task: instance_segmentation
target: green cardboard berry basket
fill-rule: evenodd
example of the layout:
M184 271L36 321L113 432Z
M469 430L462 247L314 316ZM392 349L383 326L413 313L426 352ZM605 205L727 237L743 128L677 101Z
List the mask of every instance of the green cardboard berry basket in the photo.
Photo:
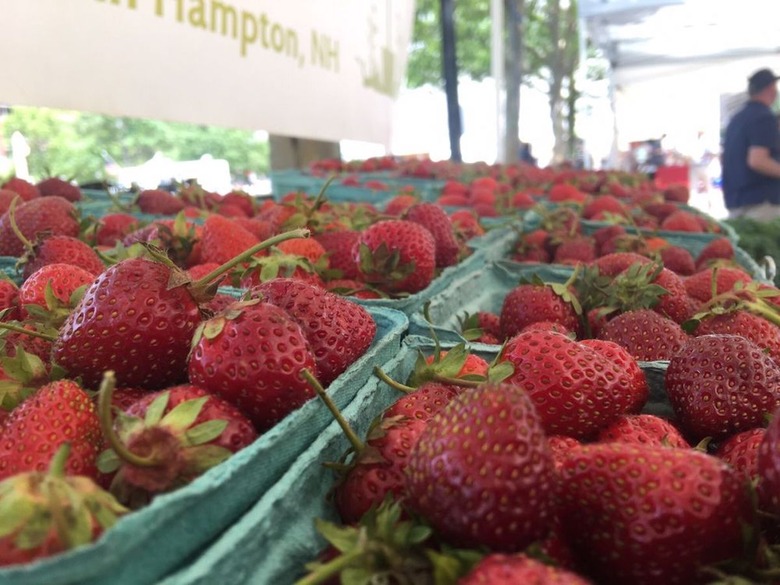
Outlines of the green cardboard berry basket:
M293 583L305 574L305 564L315 559L327 545L315 529L314 521L317 517L338 523L338 516L329 496L337 478L333 472L323 467L324 462L338 461L350 446L337 422L332 422L298 458L280 480L239 520L190 563L161 581L159 585L210 585L216 583L239 585L265 584L286 585ZM348 407L341 412L360 437L364 437L371 422L400 396L397 392L375 377L368 381ZM419 336L407 336L398 355L382 367L393 379L405 381L413 370L419 350L428 356L434 352L433 340ZM663 393L663 379L654 374L666 369L653 363L639 363L646 373L652 370L654 375L647 378L651 384L651 402L655 401L657 392ZM472 344L472 351L489 361L495 358L499 348ZM649 403L645 411L652 412L655 407ZM454 344L444 344L445 350Z
M236 521L283 477L302 453L307 452L323 430L331 424L332 418L317 400L310 400L247 447L185 487L157 498L147 507L127 515L93 544L61 555L29 564L0 569L0 585L144 585L153 583L189 561ZM368 351L328 387L328 392L340 409L347 408L373 375L373 365L387 362L398 354L408 322L406 316L394 310L378 308L369 310L377 323L377 333Z

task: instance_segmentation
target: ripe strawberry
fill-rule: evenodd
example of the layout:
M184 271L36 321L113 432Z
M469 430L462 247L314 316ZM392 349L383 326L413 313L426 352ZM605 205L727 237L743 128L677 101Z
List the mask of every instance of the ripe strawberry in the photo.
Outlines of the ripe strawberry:
M250 444L258 437L250 421L235 406L197 386L185 384L148 394L131 405L123 416L112 422L109 418L103 421L105 433L111 449L100 456L100 471L114 475L111 484L111 491L122 503L136 508L156 495L187 484L209 469ZM104 386L100 392L108 392Z
M515 371L506 381L525 389L534 403L546 432L550 434L562 434L580 439L589 438L623 414L639 411L646 402L649 390L643 373L633 358L619 346L610 342L592 340L576 342L561 334L541 331L531 331L517 335L506 344L499 357L499 362L510 361Z
M193 333L200 320L199 308L189 289L183 285L171 286L172 270L168 266L143 258L131 258L117 263L98 276L85 292L81 300L61 328L53 348L53 359L74 377L81 377L87 388L97 389L105 370L115 370L119 386L139 386L151 389L157 389L181 382L186 378L186 361Z
M201 238L201 263L213 262L218 264L222 264L258 243L257 237L246 230L230 219L219 215L210 215L205 221L202 227Z
M460 392L457 387L430 381L398 400L384 412L381 419L372 426L364 446L357 453L346 474L335 490L335 501L342 523L354 525L373 506L378 506L389 493L400 499L404 492L404 474L408 461L409 454L430 419Z
M752 281L752 277L741 268L725 267L709 268L697 272L691 276L687 277L684 282L686 290L691 297L706 302L712 299L712 290L713 278L716 278L716 294L721 294L733 290L737 282L741 282L747 284Z
M636 264L646 264L651 263L649 259L641 255L630 252L619 252L601 256L592 262L591 265L597 267L600 275L614 277L632 266Z
M573 572L543 563L530 557L521 554L511 556L493 553L485 557L477 563L467 575L458 580L458 585L516 585L520 584L533 585L589 585L589 581Z
M0 277L0 311L8 311L2 318L2 320L14 320L19 318L18 310L19 308L19 302L18 297L19 291L17 286L14 282L7 278Z
M136 203L143 213L166 215L175 215L184 209L185 205L183 200L169 192L159 189L150 189L141 191L136 198Z
M586 198L586 194L579 190L573 185L565 183L558 183L549 188L548 195L549 201L556 203L570 202L579 203L583 203Z
M2 515L0 521L0 567L24 564L88 544L96 539L128 511L109 494L98 487L91 478L80 476L65 476L66 459L71 451L64 446L51 460L47 471L24 472L0 481L0 509L14 511Z
M384 211L386 215L399 217L410 207L420 202L420 198L415 195L409 194L400 194L395 196L386 203Z
M751 341L766 352L780 364L780 327L757 315L744 310L736 310L721 314L708 313L702 317L694 331L694 335L726 334L742 336Z
M72 202L76 202L82 200L82 194L81 190L77 185L56 177L51 177L38 182L36 186L41 196L59 196Z
M41 386L37 392L25 400L13 410L1 429L0 454L0 480L19 473L34 471L42 472L46 470L54 454L62 444L68 442L71 446L71 454L65 467L67 473L73 475L83 475L93 478L97 477L96 461L102 442L100 423L95 407L87 393L74 381L64 379Z
M764 437L759 446L757 465L759 480L758 486L759 508L776 516L780 516L780 409L776 409L773 413L772 419L767 428Z
M231 220L252 234L260 241L270 238L274 235L274 226L268 221L255 218L247 218L235 217Z
M743 337L734 335L705 335L689 339L680 352L671 358L665 380L667 394L683 428L697 440L709 436L719 439L738 432L761 426L765 414L773 412L780 404L780 366L756 345Z
M649 414L637 414L635 415L623 415L599 432L596 442L601 443L615 442L648 445L665 446L675 448L687 448L691 447L676 427L670 422L657 416Z
M628 213L624 203L615 197L608 195L601 195L594 198L583 207L582 216L585 219L593 219L596 215L607 213L615 215L626 216Z
M579 331L579 319L574 296L565 285L528 283L519 285L508 292L503 301L500 316L501 331L504 338L510 338L517 334L529 324L539 321L550 321L559 323L569 331Z
M545 331L559 333L576 340L576 334L559 323L550 321L538 321L527 325L519 332L522 333L529 331Z
M697 573L702 566L736 557L742 552L742 525L751 521L748 493L739 476L728 466L716 458L694 450L615 443L584 446L573 451L559 471L558 501L561 520L567 539L581 563L584 573L599 583L613 583L686 585L698 582Z
M330 292L340 295L363 299L379 299L387 296L371 286L357 280L345 279L336 279L330 280L324 283L324 288Z
M667 360L680 350L688 337L679 324L650 309L641 309L622 313L605 323L598 332L598 338L614 342L625 348L635 359L644 361Z
M758 461L759 448L766 433L766 428L755 428L732 435L722 442L715 451L715 455L727 463L749 480L754 481L759 478Z
M540 421L527 394L519 388L508 384L488 383L457 395L429 421L411 452L406 471L406 505L425 518L444 540L458 546L484 546L501 551L517 551L546 535L553 510L552 494L554 466Z
M485 228L480 224L479 217L471 210L467 209L463 209L452 212L449 217L453 227L457 239L462 242L468 241L475 237L481 236L485 234Z
M63 235L52 235L34 245L22 258L23 268L22 276L24 280L45 265L57 263L71 264L96 275L105 270L105 265L93 248L80 239Z
M583 444L580 441L574 438L563 435L548 435L548 442L553 458L556 470L560 468L571 450L577 448Z
M554 257L554 262L564 264L575 264L579 262L588 263L593 261L597 257L595 241L591 237L583 236L579 236L563 241L556 249Z
M427 229L432 235L435 241L435 247L436 267L441 268L457 264L460 248L452 224L444 209L435 203L422 202L409 207L403 215L402 219L416 223Z
M140 221L135 217L126 213L110 213L101 217L95 229L94 236L94 244L98 246L113 247L117 242L121 242L125 237L140 227Z
M688 276L694 273L696 269L693 257L688 250L679 246L669 246L660 250L659 255L664 267L672 271L681 276Z
M59 309L64 309L64 314L61 319L69 313L72 308L71 301L73 295L77 290L90 284L95 280L95 275L75 265L55 263L43 266L24 281L19 290L20 317L25 320L30 314L30 305L37 305L41 309L51 311L55 317ZM54 298L47 298L49 288Z
M283 308L300 327L308 342L316 363L319 382L327 386L364 354L371 344L377 329L372 316L365 308L342 297L326 291L322 288L293 279L278 278L260 284L251 290L251 296Z
M253 423L259 432L263 432L315 395L300 373L304 368L316 373L315 357L301 328L285 310L272 304L255 300L231 306L231 310L215 316L202 324L194 335L188 367L190 381L236 405Z
M76 218L76 211L72 203L61 197L53 196L36 198L17 206L14 212L15 221L20 231L28 241L35 241L38 235L45 232L49 235L61 235L77 237L79 232L79 224ZM11 229L10 210L0 218L0 255L20 257L25 250L24 244Z
M735 252L731 241L725 237L721 237L710 241L699 253L696 259L696 271L702 270L710 266L714 261L721 260L734 260L735 256Z
M405 220L384 220L373 224L361 232L358 240L352 250L352 255L359 268L362 277L367 282L391 293L414 293L423 290L432 282L436 267L436 242L431 232L419 224Z
M599 256L606 255L602 251L602 247L607 242L618 236L626 235L625 227L621 225L609 225L598 229L590 235L594 240L596 244L596 248Z
M297 238L280 242L276 247L285 254L296 255L306 258L313 264L317 264L327 252L323 245L314 238ZM327 267L327 263L324 265Z
M36 186L26 180L16 177L12 177L2 185L3 189L12 191L18 194L24 202L40 197L40 192Z
M359 232L354 230L340 230L317 234L314 239L322 245L328 255L329 266L331 270L339 270L341 279L356 279L359 275L359 271L358 266L352 255L352 250L359 238Z
M220 207L227 205L235 206L241 209L246 217L251 217L255 215L255 202L252 196L242 191L231 191L223 196L220 202Z
M645 212L656 218L660 222L679 210L679 207L675 204L671 202L659 202L655 201L655 202L646 203L642 206Z
M688 232L693 233L700 233L705 231L702 227L699 221L693 213L683 210L679 210L672 213L661 222L660 226L661 230Z

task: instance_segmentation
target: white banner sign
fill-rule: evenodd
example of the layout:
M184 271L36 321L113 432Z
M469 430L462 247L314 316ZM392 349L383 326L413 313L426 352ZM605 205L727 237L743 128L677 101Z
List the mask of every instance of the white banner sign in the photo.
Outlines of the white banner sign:
M269 131L278 134L324 140L354 139L389 144L393 100L404 77L414 11L413 0L0 0L0 103L70 109L107 114Z

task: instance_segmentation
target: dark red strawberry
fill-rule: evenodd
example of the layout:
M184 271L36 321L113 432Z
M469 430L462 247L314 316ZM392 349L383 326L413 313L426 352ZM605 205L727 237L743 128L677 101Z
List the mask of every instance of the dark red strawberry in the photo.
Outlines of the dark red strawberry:
M602 251L602 246L607 242L618 236L625 235L626 233L625 227L621 225L612 225L608 226L604 226L593 232L592 237L596 244L597 251L599 256L606 255Z
M80 239L63 235L52 235L35 244L22 258L23 268L22 276L26 279L43 266L48 264L61 263L74 265L95 275L105 270L105 265L93 248Z
M167 215L175 215L184 209L185 205L184 201L180 198L169 192L159 189L142 190L137 196L136 203L143 213Z
M597 256L595 240L587 236L579 236L563 241L556 249L554 259L554 263L569 264L575 264L579 262L586 263L592 262Z
M743 310L736 310L720 314L706 313L702 316L693 332L694 335L725 334L742 336L756 344L760 348L765 351L780 364L780 327L753 313Z
M317 234L314 239L321 244L328 254L329 265L330 269L340 271L340 278L349 279L355 279L359 277L359 271L358 266L352 255L352 250L360 235L358 231L354 230L340 230Z
M517 555L511 556L493 553L480 560L467 575L458 580L458 585L517 585L521 584L532 585L588 585L590 581L568 570L549 565L524 555Z
M431 283L435 274L436 264L436 247L435 240L431 232L419 224L405 220L384 220L374 224L362 231L358 240L352 250L353 258L358 265L362 277L368 282L391 293L413 293L421 291Z
M640 309L621 313L605 323L598 332L598 338L614 342L622 346L637 360L649 361L670 359L675 353L681 349L688 336L679 324L650 309Z
M650 259L638 254L630 252L618 252L599 257L591 264L599 269L599 274L605 276L614 277L632 266L636 264L647 264L651 262Z
M596 442L602 443L615 442L637 444L664 446L676 448L691 448L690 444L686 441L679 430L670 422L657 416L649 414L638 414L634 415L623 415L599 432Z
M427 229L434 236L436 252L436 267L441 268L457 264L460 248L451 221L442 207L434 203L422 202L411 206L404 212L402 219L416 223Z
M376 332L376 325L370 313L363 307L319 287L294 279L277 278L258 285L251 290L251 296L278 306L285 310L300 327L308 342L315 359L319 381L327 386L369 349Z
M507 293L502 304L500 315L501 332L504 338L510 338L518 333L531 323L542 321L557 322L570 331L579 331L579 319L575 295L565 285L546 283L528 283L516 286Z
M717 267L702 270L686 278L684 282L685 287L689 295L694 298L705 302L712 299L713 283L714 278L716 281L716 294L728 292L733 290L738 282L745 284L750 283L753 279L748 273L741 269L730 267Z
M304 368L316 373L315 359L308 342L300 327L285 310L272 304L255 300L232 306L230 311L221 313L204 322L195 334L188 366L190 381L234 404L252 420L258 431L263 432L314 396L314 392L300 374Z
M95 229L94 236L94 244L99 246L112 247L118 242L120 242L128 235L140 227L140 221L135 217L126 213L110 213L101 217Z
M163 388L186 380L186 362L193 333L200 322L199 308L185 282L171 286L172 270L163 264L143 258L131 258L117 263L98 276L85 292L82 299L62 326L53 348L53 359L74 377L81 377L86 387L96 389L100 383L104 370L115 370L118 383L122 386L139 386L151 389Z
M17 206L13 212L15 221L19 230L28 241L35 241L39 234L58 235L77 237L79 232L79 225L73 203L61 197L53 196L36 198ZM11 209L0 218L0 255L20 257L24 252L25 247L12 228L10 219Z
M759 506L761 510L771 513L776 517L780 516L780 409L776 409L773 413L772 419L767 428L764 437L759 446L757 466L759 481L758 486Z
M553 458L556 470L560 467L568 455L569 451L577 448L583 444L577 439L563 435L548 435L548 442Z
M598 583L644 585L685 585L704 582L698 572L703 566L737 557L742 551L742 530L752 519L747 488L740 477L724 462L696 450L614 443L584 446L572 451L559 471L558 506L564 531L586 575Z
M18 177L12 177L2 185L2 189L12 191L18 194L24 202L40 197L40 192L37 187L28 181L25 180Z
M553 511L552 497L554 465L540 421L528 396L522 389L508 384L488 383L457 395L429 421L411 452L406 470L406 504L429 522L445 541L460 546L485 546L497 551L518 551L547 534Z
M36 186L41 196L59 196L72 202L76 202L82 200L82 194L81 189L77 185L56 177L51 177L37 182Z
M721 237L710 241L699 253L696 259L696 271L702 270L708 267L714 262L720 260L734 260L735 256L735 251L733 245L729 239L725 237Z
M760 446L766 433L766 428L755 428L732 435L732 436L721 442L714 454L729 464L738 472L742 474L750 481L755 481L759 479L758 462L758 455Z
M679 246L668 246L660 250L659 255L664 267L672 271L681 276L688 276L692 274L696 271L695 263L692 255L688 250Z
M3 320L13 320L19 318L18 310L19 308L19 303L18 299L19 291L17 286L14 282L7 278L3 278L0 275L0 311L9 311L4 315Z
M63 443L70 443L71 453L65 466L66 473L73 475L84 475L94 479L98 476L96 461L102 442L100 423L95 406L86 392L75 381L63 379L40 387L35 394L25 400L11 412L0 431L0 479L5 479L18 473L35 471L42 472L47 469L52 458Z
M660 228L664 230L696 233L700 233L705 231L699 221L693 213L683 210L679 210L672 213L661 222Z
M704 335L689 339L680 352L671 358L665 380L667 394L683 428L694 438L699 439L710 436L716 439L724 438L738 432L762 426L764 416L780 406L780 366L755 344L741 336L729 335Z
M508 341L499 358L499 362L508 361L514 366L514 373L506 381L525 389L533 401L546 432L550 434L562 434L580 439L588 439L623 414L639 411L646 402L649 390L643 373L633 358L619 346L610 342L591 340L576 342L565 336L554 332L529 331L518 335Z
M601 195L594 198L583 207L582 216L585 219L591 219L600 214L608 213L613 215L626 216L627 212L625 204L617 198L610 195Z

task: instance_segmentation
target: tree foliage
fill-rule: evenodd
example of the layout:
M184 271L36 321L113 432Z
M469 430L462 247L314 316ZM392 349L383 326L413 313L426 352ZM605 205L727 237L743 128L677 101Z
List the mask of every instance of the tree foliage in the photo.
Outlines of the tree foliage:
M27 139L31 151L28 160L30 174L37 179L52 175L74 179L81 183L104 180L106 155L122 166L134 166L147 162L157 151L174 160L195 160L206 154L229 162L232 173L237 177L248 171L265 174L269 167L269 149L267 139L259 139L250 131L123 117L112 117L95 114L44 108L14 107L10 114L0 120L0 131L6 144L10 144L10 136L17 130Z

